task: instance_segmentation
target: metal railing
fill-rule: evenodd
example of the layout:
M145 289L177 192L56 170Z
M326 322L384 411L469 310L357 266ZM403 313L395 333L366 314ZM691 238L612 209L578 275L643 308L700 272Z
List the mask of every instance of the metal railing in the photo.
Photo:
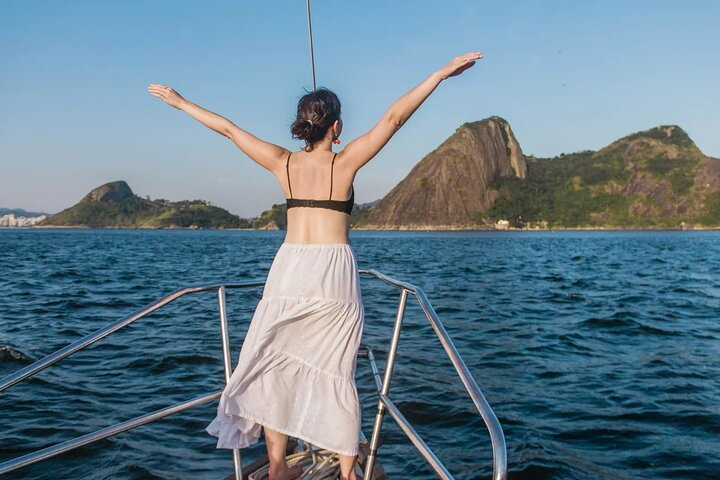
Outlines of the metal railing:
M105 337L127 326L185 295L215 290L218 296L225 379L226 384L232 374L225 293L227 289L259 287L265 284L264 279L241 283L199 285L180 289L95 332L84 337L32 364L0 380L0 393L14 385L31 377L48 367L95 343ZM41 461L71 450L129 430L165 417L214 400L219 398L222 392L217 392L170 407L88 434L0 463L0 475ZM236 480L242 480L242 470L239 449L233 449L232 454Z
M361 269L360 273L372 275L386 283L401 289L401 293L383 379L381 380L372 350L365 346L378 392L379 400L370 443L370 450L365 467L365 478L369 480L376 460L380 433L386 409L419 451L440 479L453 479L451 474L405 418L389 397L389 393L405 310L408 294L414 294L426 316L487 427L491 440L493 455L493 480L503 480L507 479L507 456L504 434L497 418L465 364L436 313L422 289L412 284L394 279L372 269Z
M408 293L414 295L417 299L486 425L490 435L493 453L493 480L503 480L507 479L507 460L504 436L499 422L459 354L429 301L421 289L409 283L399 281L373 270L360 269L360 274L368 274L402 290L383 378L381 378L372 349L366 345L361 346L359 356L367 356L378 393L378 406L365 465L364 478L370 479L376 461L381 429L386 410L391 415L438 476L443 479L454 479L445 467L402 414L389 397L390 389ZM265 284L264 280L236 283L200 285L180 289L95 332L76 341L38 361L0 380L0 392L35 375L41 371L185 295L216 290L218 297L221 336L222 342L225 383L229 381L232 372L226 302L226 289L259 287ZM0 475L47 459L68 451L147 424L174 414L218 399L223 392L219 391L160 410L0 463ZM242 480L242 468L239 450L235 448L232 452L235 480Z

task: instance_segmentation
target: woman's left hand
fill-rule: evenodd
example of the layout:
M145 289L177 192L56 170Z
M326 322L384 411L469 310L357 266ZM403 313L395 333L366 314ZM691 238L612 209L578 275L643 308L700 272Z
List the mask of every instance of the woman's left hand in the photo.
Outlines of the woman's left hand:
M447 78L459 75L474 65L476 61L483 58L483 54L480 52L472 52L455 58L445 66L438 71L444 81Z
M155 96L160 98L168 104L174 107L179 109L181 105L185 100L180 94L170 87L164 85L158 84L151 84L148 88L149 93Z

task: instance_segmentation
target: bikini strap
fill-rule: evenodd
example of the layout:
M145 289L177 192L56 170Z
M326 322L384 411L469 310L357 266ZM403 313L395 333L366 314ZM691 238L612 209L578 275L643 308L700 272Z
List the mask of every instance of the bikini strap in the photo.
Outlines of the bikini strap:
M292 191L290 183L289 170L289 161L292 154L292 151L288 156L286 163L286 168L288 184L289 189L290 193L290 197L292 200Z
M337 153L335 153L332 160L331 167L331 173L330 192L329 198L331 201L332 197L332 192L333 176L333 172L334 162L337 155Z

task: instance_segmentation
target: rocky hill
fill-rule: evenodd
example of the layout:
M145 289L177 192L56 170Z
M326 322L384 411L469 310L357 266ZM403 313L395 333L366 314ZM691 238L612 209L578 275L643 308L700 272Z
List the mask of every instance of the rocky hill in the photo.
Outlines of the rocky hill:
M350 221L352 229L489 229L505 223L518 228L665 228L720 227L720 159L705 156L679 126L662 126L629 135L596 152L590 150L548 158L525 157L507 121L495 116L484 120L465 124L412 168L407 176L379 201L355 206ZM238 228L285 229L287 220L286 204L276 204L251 221L243 219L201 200L174 202L144 199L134 194L126 182L118 181L103 185L91 191L76 205L44 220L40 226L122 227L137 228Z
M500 195L500 191L494 186L498 177L526 178L527 172L526 159L508 123L500 117L495 116L484 120L463 125L436 149L423 158L409 173L406 177L373 207L359 226L370 229L400 228L411 229L438 228L467 228L476 225L478 216L489 209Z
M523 182L510 178L499 178L495 186L502 194L487 213L486 220L506 219L514 226L651 228L714 227L720 226L720 160L705 156L680 127L672 125L659 127L627 136L596 152L586 151L550 158L528 158L528 177Z
M134 194L125 181L115 181L103 185L94 189L75 205L45 219L39 226L62 226L104 228L250 228L249 222L221 208L210 205L208 202L200 200L173 202L160 199L156 200L144 199Z
M704 155L679 126L662 126L627 136L598 151L586 151L549 158L525 157L507 122L497 116L485 120L463 125L435 150L423 158L376 206L371 208L355 227L371 229L448 229L493 228L503 220L513 227L568 228L645 228L720 227L720 160Z

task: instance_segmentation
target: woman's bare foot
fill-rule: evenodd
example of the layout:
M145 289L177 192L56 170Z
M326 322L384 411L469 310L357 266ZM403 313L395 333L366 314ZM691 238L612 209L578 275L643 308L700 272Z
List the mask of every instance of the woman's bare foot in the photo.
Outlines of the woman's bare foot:
M279 469L270 468L268 474L269 472L269 480L293 480L299 477L303 472L301 465L296 465L292 467L287 467L287 465L281 465Z

